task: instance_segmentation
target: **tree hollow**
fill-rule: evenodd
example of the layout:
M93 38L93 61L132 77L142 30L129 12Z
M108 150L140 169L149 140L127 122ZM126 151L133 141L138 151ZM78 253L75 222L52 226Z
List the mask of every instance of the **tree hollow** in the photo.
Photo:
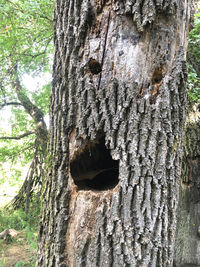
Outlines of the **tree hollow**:
M113 188L118 184L119 168L119 161L113 160L110 154L110 150L106 148L105 143L105 138L103 137L96 143L90 143L83 151L79 152L75 158L71 161L70 166L70 170L72 178L78 189L79 190L99 190L97 191L105 190L109 190Z

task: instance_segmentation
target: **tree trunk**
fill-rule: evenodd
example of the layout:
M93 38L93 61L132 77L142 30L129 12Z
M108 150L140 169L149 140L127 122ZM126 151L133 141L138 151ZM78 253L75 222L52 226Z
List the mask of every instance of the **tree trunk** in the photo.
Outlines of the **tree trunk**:
M25 212L28 213L31 198L33 195L33 193L37 193L39 197L41 192L43 179L44 175L44 164L46 156L47 144L48 136L48 132L46 124L44 120L44 115L42 111L31 101L24 91L23 87L20 81L17 66L13 66L11 73L12 74L11 78L13 87L17 95L17 97L21 104L24 108L27 113L31 116L35 123L36 127L35 132L36 134L34 151L33 158L26 176L26 178L18 194L14 198L8 205L8 208L13 209L21 208L25 208ZM30 133L28 132L23 134L18 138L19 140ZM10 139L18 139L10 137Z
M178 209L177 230L176 236L175 255L175 262L174 266L179 267L189 267L187 266L196 267L200 267L200 115L198 111L196 114L196 120L195 118L195 114L192 112L189 117L186 128L184 151L183 164L182 179L181 183Z
M8 205L7 208L12 209L24 208L26 213L28 214L31 200L33 203L33 196L34 198L37 193L37 200L36 198L37 205L40 198L42 187L42 183L44 179L44 168L46 153L46 149L44 149L44 141L41 146L41 141L36 138L35 145L35 150L32 161L29 168L25 179L19 191L19 192L14 198Z
M186 75L185 58L190 10L190 3L181 1L96 1L72 1L57 0L55 6L55 52L52 95L51 100L51 128L49 148L49 171L44 192L42 219L39 237L38 266L84 266L88 267L99 266L136 266L140 267L151 266L172 266L173 260L177 202L180 178L183 132L186 103L186 91L185 87Z

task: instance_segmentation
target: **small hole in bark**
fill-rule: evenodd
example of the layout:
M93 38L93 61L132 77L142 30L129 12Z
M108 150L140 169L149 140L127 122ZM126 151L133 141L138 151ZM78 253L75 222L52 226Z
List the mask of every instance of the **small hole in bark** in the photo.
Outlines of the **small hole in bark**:
M96 75L100 73L102 70L101 64L96 60L92 58L91 58L88 63L88 66L91 73Z
M153 85L157 84L161 82L163 78L162 69L155 69L155 70L152 77L152 85Z
M91 143L72 160L70 164L70 172L75 184L77 185L78 190L93 190L97 191L108 190L113 189L119 182L118 178L119 174L119 161L113 160L110 154L110 151L106 148L105 144L105 140L103 136L97 143Z

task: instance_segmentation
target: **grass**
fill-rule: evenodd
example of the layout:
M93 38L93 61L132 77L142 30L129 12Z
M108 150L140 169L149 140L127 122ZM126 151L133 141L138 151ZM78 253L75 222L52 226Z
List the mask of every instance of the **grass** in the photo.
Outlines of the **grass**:
M11 212L2 208L0 210L0 232L6 229L16 229L19 233L16 238L8 238L5 240L0 239L0 266L4 266L7 267L11 266L20 267L31 267L35 266L37 246L37 237L39 217L39 208L36 209L32 207L30 211L28 217L23 210L17 210Z
M37 197L33 198L30 204L29 215L25 214L24 209L14 210L7 210L5 207L13 198L17 193L23 182L23 179L19 180L15 175L11 175L10 171L9 171L12 166L7 166L6 163L3 166L4 173L2 173L2 166L0 166L0 232L6 229L14 229L18 231L18 235L14 238L7 238L6 240L0 239L0 267L9 267L13 266L18 267L31 267L35 266L36 259L37 243L37 236L39 225L39 221L40 205L37 201ZM26 173L26 168L23 172Z

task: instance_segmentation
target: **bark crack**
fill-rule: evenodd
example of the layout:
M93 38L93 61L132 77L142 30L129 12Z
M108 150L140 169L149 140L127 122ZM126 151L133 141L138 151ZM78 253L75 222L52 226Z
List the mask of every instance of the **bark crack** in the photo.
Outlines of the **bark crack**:
M87 265L87 254L89 247L91 241L90 238L87 238L86 242L83 249L81 256L81 267L86 267Z
M103 70L103 66L105 55L106 47L108 35L108 33L110 22L111 14L111 10L109 10L108 14L107 27L105 35L105 39L103 47L103 53L101 61L101 66ZM98 86L97 90L99 90L101 82L102 74L103 73L100 73L99 82L98 81Z

